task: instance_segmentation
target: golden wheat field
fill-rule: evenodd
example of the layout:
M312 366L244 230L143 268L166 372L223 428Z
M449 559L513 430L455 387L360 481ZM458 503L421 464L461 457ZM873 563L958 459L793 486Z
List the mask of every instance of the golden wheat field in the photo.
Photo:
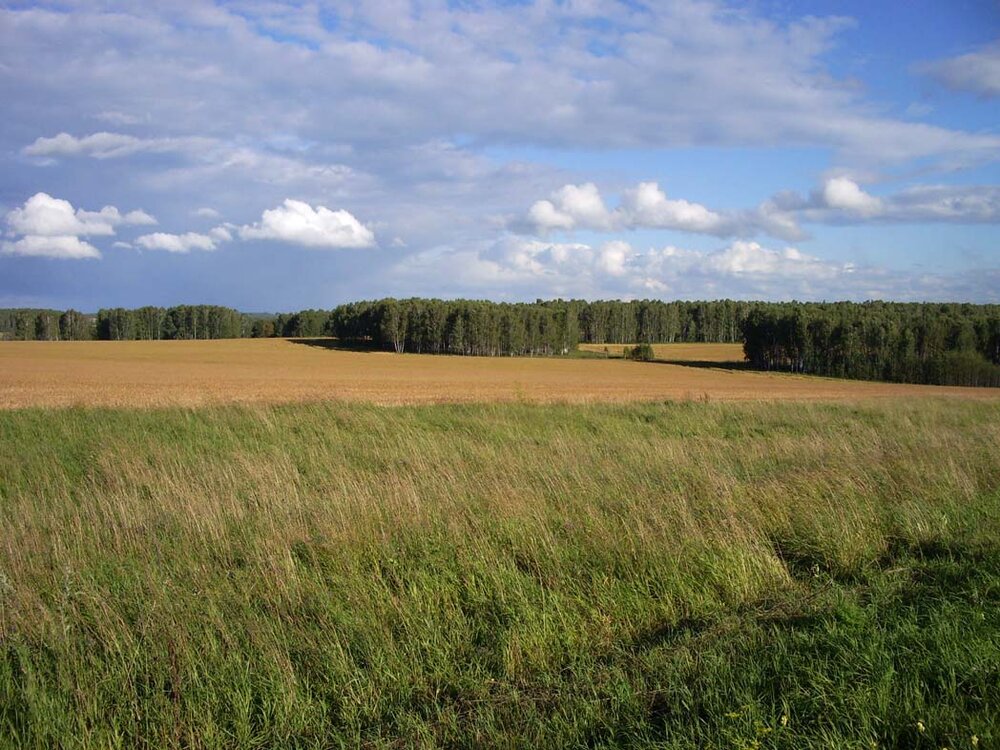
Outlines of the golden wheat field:
M324 400L353 400L384 404L492 401L577 402L708 399L713 400L849 400L898 396L951 395L972 398L1000 398L999 390L875 383L746 371L705 365L707 360L732 359L740 353L738 345L658 345L657 356L668 360L688 359L702 366L580 358L484 358L349 351L330 348L322 342L273 339L202 341L56 342L5 342L0 345L0 408L43 406L190 406L231 403L273 403Z
M666 361L723 362L740 362L744 360L743 347L741 343L672 343L652 345L655 357ZM634 346L634 344L580 344L578 348L582 351L598 354L606 353L612 356L621 356L626 347Z

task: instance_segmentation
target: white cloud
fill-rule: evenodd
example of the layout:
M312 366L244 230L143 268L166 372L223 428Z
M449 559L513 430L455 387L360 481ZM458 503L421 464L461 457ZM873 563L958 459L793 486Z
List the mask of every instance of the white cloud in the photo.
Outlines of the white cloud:
M702 256L704 269L734 276L768 276L780 278L805 278L815 280L829 279L835 276L851 272L852 267L848 265L838 265L826 263L815 257L805 254L793 247L787 247L780 250L768 249L755 242L737 241L722 250Z
M155 217L140 209L127 212L122 218L122 223L129 225L142 226L156 225L158 222Z
M409 286L422 280L449 281L479 290L490 290L489 296L501 296L499 289L531 296L530 290L541 289L546 293L596 298L623 297L652 294L680 298L731 296L742 297L808 297L841 296L859 279L858 270L851 264L830 263L793 247L769 248L755 242L735 241L710 252L670 246L641 250L622 240L613 240L598 246L575 243L551 243L510 235L477 251L438 249L406 258L389 275L406 280Z
M586 229L600 231L641 228L668 228L713 234L725 234L731 232L733 224L720 215L699 204L686 201L668 199L656 182L644 182L623 192L620 206L613 211L609 210L594 183L589 182L579 185L567 184L553 193L550 200L538 200L530 207L525 223L534 230L539 231Z
M612 217L604 203L596 185L591 182L579 185L567 184L552 194L552 200L539 200L529 208L529 218L533 225L543 231L554 229L563 229L568 230L576 228L603 229L611 229Z
M642 182L635 189L626 190L623 194L621 211L623 224L630 227L664 228L712 234L726 234L732 232L732 225L722 215L708 209L702 205L684 200L673 200L668 198L656 182Z
M79 238L86 236L113 236L118 225L147 225L156 223L155 218L141 210L133 210L123 215L115 206L106 206L98 211L75 209L69 201L56 198L44 192L39 192L27 199L23 205L13 209L6 214L7 236L20 238L13 241L4 241L2 249L4 254L72 259L83 258L100 258L101 254L97 248Z
M537 201L530 207L526 216L510 223L511 228L524 228L531 232L570 231L578 229L597 231L645 229L669 229L720 236L751 235L762 231L784 237L796 238L801 234L792 217L768 214L762 209L737 213L716 212L696 202L668 198L657 182L649 181L623 191L620 205L612 210L608 209L596 185L590 182L579 185L568 184L553 193L551 199Z
M122 224L135 225L149 225L157 223L155 218L141 210L134 210L122 215L115 206L106 206L98 211L75 210L69 201L53 197L41 191L28 199L23 206L10 211L6 217L9 230L18 234L48 236L110 236L115 234L115 227Z
M200 207L192 212L193 215L200 218L213 219L217 219L221 217L220 212L215 209L208 207Z
M260 222L239 228L239 236L244 239L265 239L281 241L313 248L366 248L375 246L374 233L346 210L331 210L321 205L314 208L307 203L287 198L281 206L264 211Z
M231 241L233 238L229 227L224 225L216 226L208 232L209 236L218 241L223 242Z
M599 249L597 257L597 265L600 270L612 276L624 276L627 270L627 264L635 252L627 242L621 241L612 241L602 245Z
M150 250L161 250L173 253L188 253L193 250L212 251L216 249L217 245L214 238L204 234L190 232L179 234L162 233L158 232L141 236L135 239L135 246Z
M993 97L1000 96L1000 42L995 42L975 52L943 60L927 63L917 66L917 70L932 77L950 89L961 91L968 91L984 97Z
M839 209L865 217L875 216L883 211L883 205L881 200L866 193L860 188L858 184L845 177L836 177L826 181L822 191L822 200L826 207L834 209Z
M28 235L14 242L6 241L0 245L0 253L7 255L13 255L67 259L79 259L100 258L101 254L97 248L76 236L66 235Z
M121 222L121 217L116 207L107 206L96 212L75 210L69 201L55 198L40 191L28 199L23 206L10 211L7 216L7 224L12 232L27 235L50 236L88 236L92 235L109 236L115 233L114 227Z
M1000 186L917 185L880 197L867 193L855 179L842 175L829 178L808 196L789 191L777 194L755 208L737 211L713 211L698 203L668 198L656 182L644 182L623 191L621 205L613 210L608 210L592 182L579 186L568 185L553 194L555 200L535 202L524 219L508 222L509 228L544 234L556 230L571 231L577 229L600 231L647 229L669 229L716 236L745 238L765 234L788 241L797 241L808 237L799 226L800 221L822 224L842 224L871 222L894 223L945 222L956 223L1000 223Z

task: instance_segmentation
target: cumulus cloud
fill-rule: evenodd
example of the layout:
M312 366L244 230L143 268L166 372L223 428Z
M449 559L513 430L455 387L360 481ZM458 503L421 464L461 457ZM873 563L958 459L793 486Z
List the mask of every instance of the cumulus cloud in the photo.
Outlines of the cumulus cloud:
M530 208L528 213L530 222L540 230L585 228L592 229L611 229L612 217L605 205L596 185L591 182L580 185L567 184L552 194L552 200L541 200L534 203Z
M722 212L712 210L701 204L683 199L669 198L656 181L648 181L623 190L620 205L612 210L607 207L596 185L590 182L579 185L568 184L553 193L550 199L536 201L529 209L526 216L510 222L509 227L543 234L553 231L570 231L574 230L611 231L642 229L669 229L722 237L756 234L762 232L788 239L800 239L801 233L792 216L765 206L741 212Z
M699 204L683 200L669 199L656 182L643 182L623 192L620 206L612 210L608 209L596 185L589 182L580 185L568 184L555 191L549 200L537 200L529 209L526 218L516 223L538 232L581 229L601 231L642 228L665 228L719 235L731 234L736 227L734 221Z
M43 192L39 192L28 199L23 206L10 211L7 216L7 225L12 232L25 235L58 236L74 235L79 236L98 235L109 236L115 233L114 227L122 220L117 208L107 206L96 212L75 210L69 201L55 198Z
M732 223L716 212L709 210L705 206L685 200L669 199L656 182L642 182L637 187L624 191L620 211L623 224L632 227L664 228L711 234L727 234L733 231Z
M595 184L568 185L555 192L552 200L536 201L524 218L508 222L508 228L540 234L581 229L596 231L614 231L644 229L669 229L722 237L748 238L763 233L789 242L807 238L799 223L842 224L869 222L896 223L945 222L956 223L1000 223L1000 186L915 185L880 197L867 192L855 179L841 175L828 178L807 196L788 191L773 196L755 208L736 211L713 211L700 204L681 199L669 199L656 182L644 182L623 191L620 206L608 210Z
M40 191L27 200L24 205L9 212L7 216L9 230L18 234L48 236L65 235L88 236L110 236L115 234L115 227L122 225L148 225L157 223L155 218L141 210L135 210L122 215L115 206L106 206L98 211L75 210L69 201L53 197Z
M839 209L865 217L877 215L883 211L882 201L864 192L857 183L845 177L838 177L827 180L822 190L822 202L828 208Z
M97 248L76 236L64 235L28 235L13 242L5 241L0 246L1 254L64 259L93 259L100 258L101 254Z
M917 66L917 71L930 76L948 88L958 91L967 91L989 98L1000 96L1000 40L972 53L924 64Z
M98 211L76 210L68 200L56 198L42 191L28 198L22 206L13 209L6 215L7 235L13 237L20 235L20 239L4 242L3 253L15 255L40 256L59 258L100 258L100 252L92 245L78 238L88 236L113 236L120 225L148 225L157 223L155 217L139 209L122 214L115 206L106 206Z
M200 207L192 212L193 215L200 218L213 219L217 219L221 217L220 212L215 209L208 207Z
M263 212L260 222L239 227L240 238L253 240L258 239L274 240L314 248L334 249L349 248L366 248L375 246L375 234L346 210L331 210L321 205L314 208L307 203L287 198L281 206Z

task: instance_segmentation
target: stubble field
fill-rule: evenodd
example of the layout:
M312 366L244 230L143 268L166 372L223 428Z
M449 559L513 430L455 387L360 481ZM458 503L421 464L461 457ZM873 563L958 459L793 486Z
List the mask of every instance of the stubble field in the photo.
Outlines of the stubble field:
M360 401L386 405L471 402L569 403L684 400L860 400L890 397L957 396L964 398L1000 398L999 390L887 384L747 371L739 368L740 345L697 344L657 345L656 354L664 362L644 363L599 358L498 358L460 357L339 350L328 340L255 339L251 340L89 342L6 342L0 345L0 409L37 406L184 407L236 403L279 403L330 400ZM610 345L608 350L620 353L621 345Z

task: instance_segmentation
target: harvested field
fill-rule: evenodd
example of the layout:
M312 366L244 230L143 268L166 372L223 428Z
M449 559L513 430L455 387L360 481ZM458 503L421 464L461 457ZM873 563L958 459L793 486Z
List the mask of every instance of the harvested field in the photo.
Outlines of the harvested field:
M91 342L7 342L0 345L0 407L59 406L193 406L230 403L273 403L324 400L354 400L383 404L492 401L573 402L680 400L854 400L874 398L949 395L970 398L1000 398L1000 390L876 383L757 372L710 365L701 354L697 366L583 358L476 358L337 350L326 340L251 339L247 340ZM669 346L659 346L657 356L672 360ZM689 358L691 345L677 345Z
M743 347L741 343L672 343L670 344L653 344L655 358L669 361L720 362L744 362ZM579 344L580 351L600 354L607 353L611 356L621 356L624 348L633 346L636 344Z

